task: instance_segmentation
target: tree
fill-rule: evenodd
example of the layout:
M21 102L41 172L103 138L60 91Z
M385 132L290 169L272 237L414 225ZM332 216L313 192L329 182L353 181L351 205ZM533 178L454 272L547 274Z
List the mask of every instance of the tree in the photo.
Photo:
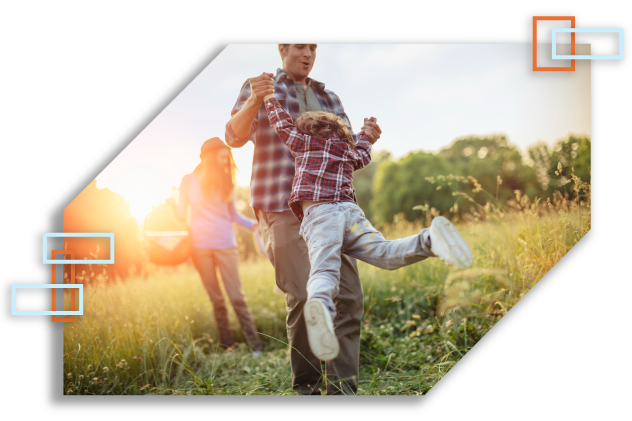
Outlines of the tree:
M539 195L540 189L536 180L536 174L532 167L525 165L521 154L517 147L509 142L505 135L499 134L482 137L472 136L457 139L449 146L441 150L438 154L446 157L451 166L451 173L466 176L473 176L481 185L484 190L502 202L514 198L516 189L531 197ZM481 191L472 196L479 204L484 204L491 199L487 193Z
M572 196L575 192L566 184L574 170L575 175L585 182L591 182L591 137L571 134L566 138L560 139L551 147L544 142L540 142L532 146L528 150L529 155L534 164L534 168L537 175L537 180L542 190L546 192L545 196L551 195L554 191L567 192Z
M442 213L446 213L454 203L454 198L451 193L445 189L437 190L437 186L428 182L425 178L442 174L447 174L451 172L449 164L445 157L435 154L423 152L413 152L397 161L386 160L381 162L377 169L374 179L370 209L377 222L391 222L396 214L403 213L406 219L411 221L419 217L420 213L413 209L414 206L427 203Z
M104 265L98 268L93 265L90 272L88 265L77 265L76 272L79 276L84 269L89 275L93 273L100 274L104 268L110 276L117 275L123 277L141 268L144 260L141 253L142 244L139 238L139 229L137 221L131 214L128 202L124 200L122 196L107 189L97 189L95 179L64 209L64 232L115 233L115 263L111 265ZM69 237L64 239L64 249L75 251L75 259L108 259L110 246L108 238L75 238Z
M372 162L366 167L355 172L354 175L353 183L356 193L356 197L358 204L363 210L367 219L370 221L374 221L374 216L370 205L372 198L372 188L375 176L375 175L380 164L390 159L391 153L383 150L376 153L372 153Z

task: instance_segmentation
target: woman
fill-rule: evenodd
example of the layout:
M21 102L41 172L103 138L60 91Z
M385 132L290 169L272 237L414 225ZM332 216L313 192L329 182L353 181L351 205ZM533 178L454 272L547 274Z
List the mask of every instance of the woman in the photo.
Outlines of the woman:
M224 287L239 321L244 335L254 350L255 355L261 354L263 347L258 338L253 318L241 288L239 273L239 256L236 237L231 223L235 223L254 232L258 229L258 223L238 213L235 207L235 175L236 167L230 150L218 137L206 140L201 149L201 162L192 173L183 177L179 191L179 201L176 214L180 220L186 220L187 208L190 204L190 231L193 261L213 304L214 314L222 346L227 349L234 347L235 343L229 322L226 304L220 288L216 270L219 269Z

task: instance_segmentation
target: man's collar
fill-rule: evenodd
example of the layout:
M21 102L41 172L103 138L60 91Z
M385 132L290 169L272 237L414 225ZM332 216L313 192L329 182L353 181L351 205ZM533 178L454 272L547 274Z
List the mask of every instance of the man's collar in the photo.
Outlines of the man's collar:
M292 78L283 70L280 68L278 68L277 71L275 78L275 82L279 82L283 80L285 78L294 82ZM310 81L311 83L312 88L317 87L324 90L325 86L325 84L314 79L307 77L306 79L309 85Z

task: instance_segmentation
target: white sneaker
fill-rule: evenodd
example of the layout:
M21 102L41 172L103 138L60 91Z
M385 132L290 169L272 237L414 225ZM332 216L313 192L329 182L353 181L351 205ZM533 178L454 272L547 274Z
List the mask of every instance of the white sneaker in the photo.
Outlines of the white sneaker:
M304 306L304 315L310 348L315 356L323 361L328 361L333 359L339 354L339 344L334 332L332 319L324 304L318 300L308 300Z
M431 252L438 256L446 265L450 266L455 265L462 269L464 269L471 266L473 260L471 251L468 245L450 221L444 217L438 216L433 219L430 228L430 232Z

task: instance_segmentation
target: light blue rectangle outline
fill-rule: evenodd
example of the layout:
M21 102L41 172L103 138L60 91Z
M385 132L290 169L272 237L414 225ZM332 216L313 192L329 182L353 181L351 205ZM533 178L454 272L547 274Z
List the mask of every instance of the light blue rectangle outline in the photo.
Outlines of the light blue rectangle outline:
M114 233L43 233L43 263L47 264L114 264ZM47 237L84 237L88 238L93 237L110 237L110 260L76 260L78 259L70 260L57 260L47 259Z
M552 59L557 60L566 59L564 60L573 59L585 60L606 59L623 59L623 28L553 28L552 33ZM556 35L558 32L569 33L583 32L588 33L619 33L619 55L556 55Z
M22 315L49 315L62 316L83 315L83 284L13 284L11 294L11 314L19 316ZM69 288L77 288L79 291L79 309L75 311L16 311L16 290L20 288L29 289L46 289Z

